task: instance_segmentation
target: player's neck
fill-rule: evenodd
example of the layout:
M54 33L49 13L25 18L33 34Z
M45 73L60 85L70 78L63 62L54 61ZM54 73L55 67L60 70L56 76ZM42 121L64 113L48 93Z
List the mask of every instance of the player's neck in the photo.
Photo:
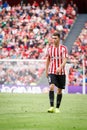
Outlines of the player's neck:
M59 43L55 43L54 46L55 47L59 47Z

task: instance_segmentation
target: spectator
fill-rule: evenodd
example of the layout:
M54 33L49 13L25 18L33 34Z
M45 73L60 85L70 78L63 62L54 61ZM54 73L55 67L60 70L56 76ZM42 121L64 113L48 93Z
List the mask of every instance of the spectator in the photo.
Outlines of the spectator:
M66 10L64 7L65 6L58 6L55 4L51 6L49 2L47 1L38 4L35 0L31 6L29 2L26 6L24 3L22 6L18 4L17 6L10 7L7 2L4 3L0 13L0 46L1 50L0 57L1 59L8 58L13 58L32 59L30 58L37 59L41 59L46 58L43 56L44 50L49 42L49 37L53 34L55 30L60 32L61 36L61 41L65 39L67 35L70 30L71 26L72 26L76 16L76 13L74 18L70 11L66 11L69 10L74 10L74 8L69 5L68 6ZM41 5L39 4L43 4L43 6L44 7L40 8Z
M79 36L76 40L72 48L72 53L71 51L70 58L73 63L74 63L73 67L71 67L69 74L69 83L70 87L71 85L78 86L82 86L83 84L82 85L83 79L83 59L85 63L85 67L84 65L85 69L85 73L86 75L87 67L87 27L86 29L87 22L86 22L83 29L82 30L82 31Z

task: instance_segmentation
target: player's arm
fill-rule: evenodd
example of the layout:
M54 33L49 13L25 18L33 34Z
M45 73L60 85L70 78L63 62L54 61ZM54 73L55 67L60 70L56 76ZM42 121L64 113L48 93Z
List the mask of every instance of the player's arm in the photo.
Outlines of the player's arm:
M60 70L63 68L64 68L67 61L67 57L66 59L65 57L62 63L57 69L57 73L62 71Z
M59 68L60 68L60 70L65 67L65 65L68 60L68 51L66 47L66 51L65 56L63 59L63 61Z
M64 58L63 62L60 66L61 69L64 68L68 58Z
M48 70L50 62L50 58L51 57L47 56L46 65L46 77L48 77Z

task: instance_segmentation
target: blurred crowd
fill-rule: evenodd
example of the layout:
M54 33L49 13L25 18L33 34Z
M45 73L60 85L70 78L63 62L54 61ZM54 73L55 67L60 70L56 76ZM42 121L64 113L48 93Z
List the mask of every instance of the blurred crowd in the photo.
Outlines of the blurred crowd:
M22 3L19 4L11 7L7 2L3 3L0 4L0 59L44 59L44 54L48 43L51 43L52 39L51 37L54 32L55 31L59 31L61 35L61 42L65 39L68 34L68 33L76 18L77 13L77 9L76 4L72 3L69 3L69 4L65 6L64 3L58 4L54 4L51 6L49 2L49 1L46 0L45 2L37 3L35 0L32 5L29 3L26 5Z
M32 60L28 61L30 60L26 61L22 61L23 60L19 61L0 61L0 85L36 85L40 79L42 74L43 73L45 69L45 65L44 61L30 61Z
M87 22L86 22L83 29L82 30L79 36L74 43L72 47L72 49L71 53L69 57L70 58L72 63L73 63L73 65L70 69L69 74L69 85L74 86L82 86L83 84L83 75L85 78L85 82L87 87Z
M61 38L61 43L63 43L63 41L67 36L77 16L77 12L78 12L76 4L72 3L68 3L65 7L64 3L50 5L49 1L46 0L45 2L37 3L35 0L32 5L29 3L26 5L22 3L11 7L6 1L4 4L0 1L0 59L45 59L45 54L47 46L52 42L52 34L56 31L60 32ZM40 79L41 75L44 71L44 64L40 62L28 62L30 61L24 62L26 61L20 62L8 62L0 61L0 84L5 84L30 85L31 83L35 83ZM82 86L83 84L83 62L84 60L85 68L85 76L86 86L87 84L87 23L85 23L84 27L78 38L76 40L72 48L71 54L69 56L70 61L71 59L72 65L69 71L69 86Z

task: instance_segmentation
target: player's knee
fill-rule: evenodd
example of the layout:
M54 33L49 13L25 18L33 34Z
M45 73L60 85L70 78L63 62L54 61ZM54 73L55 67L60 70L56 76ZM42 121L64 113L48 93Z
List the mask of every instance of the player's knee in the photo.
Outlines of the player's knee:
M57 91L58 94L62 94L62 89L58 88Z
M54 89L54 84L51 84L50 87L50 91L53 91Z

